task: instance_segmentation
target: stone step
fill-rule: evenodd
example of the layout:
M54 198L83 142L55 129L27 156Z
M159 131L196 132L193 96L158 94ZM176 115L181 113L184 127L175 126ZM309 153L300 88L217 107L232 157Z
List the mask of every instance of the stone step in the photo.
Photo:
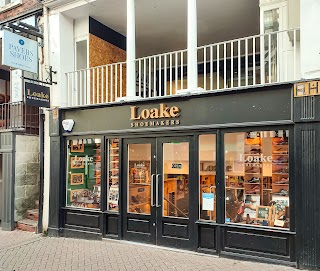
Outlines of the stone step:
M28 219L24 219L24 220L17 221L16 226L16 227L18 230L30 232L37 233L37 228L38 224L37 221L32 220Z
M27 217L28 219L38 221L39 211L38 209L34 209L32 210L27 210Z

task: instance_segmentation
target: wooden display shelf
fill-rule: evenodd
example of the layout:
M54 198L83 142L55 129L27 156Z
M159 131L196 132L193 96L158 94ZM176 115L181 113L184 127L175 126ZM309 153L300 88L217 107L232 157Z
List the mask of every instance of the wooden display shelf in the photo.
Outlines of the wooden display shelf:
M132 185L151 185L151 183L129 183L130 185L134 184Z
M216 171L200 171L200 175L216 175Z
M137 207L146 205L150 205L150 203L149 202L145 202L143 203L132 203L131 202L130 207Z

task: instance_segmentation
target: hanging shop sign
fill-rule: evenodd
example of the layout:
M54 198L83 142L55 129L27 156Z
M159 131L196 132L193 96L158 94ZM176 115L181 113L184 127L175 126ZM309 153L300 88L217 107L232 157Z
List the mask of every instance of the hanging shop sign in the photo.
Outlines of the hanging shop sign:
M31 83L26 82L25 85L25 97L26 105L29 105L39 107L45 107L49 108L50 106L50 88L44 86L38 85Z
M163 103L160 103L158 108L144 109L141 110L139 106L131 106L130 108L131 116L130 120L134 122L131 123L131 127L146 127L161 126L180 125L180 119L173 119L179 117L181 110L176 106L170 107Z
M21 36L17 34L4 30L3 29L2 46L2 64L11 67L34 73L38 73L38 46L37 41L32 40Z

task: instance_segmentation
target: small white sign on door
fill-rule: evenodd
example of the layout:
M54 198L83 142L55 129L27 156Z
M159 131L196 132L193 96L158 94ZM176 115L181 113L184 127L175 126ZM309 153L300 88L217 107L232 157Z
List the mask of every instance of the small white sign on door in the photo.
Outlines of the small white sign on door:
M214 193L202 193L202 210L213 211L214 209Z

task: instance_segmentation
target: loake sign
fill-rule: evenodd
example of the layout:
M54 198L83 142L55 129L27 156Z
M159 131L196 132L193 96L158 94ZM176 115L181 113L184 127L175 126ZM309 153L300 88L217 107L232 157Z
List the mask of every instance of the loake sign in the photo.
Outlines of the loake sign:
M146 127L161 126L180 125L180 119L172 119L179 117L181 110L176 106L168 107L165 103L161 103L158 108L144 109L140 110L138 106L130 106L131 116L130 120L134 122L131 123L131 127Z

